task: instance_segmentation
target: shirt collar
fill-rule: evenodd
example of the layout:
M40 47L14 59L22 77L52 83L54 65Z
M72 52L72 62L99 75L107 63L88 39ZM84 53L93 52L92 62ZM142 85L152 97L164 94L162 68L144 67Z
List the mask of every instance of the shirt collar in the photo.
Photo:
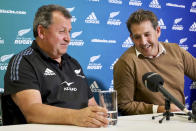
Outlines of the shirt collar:
M157 55L155 56L158 57L162 54L165 54L166 52L166 51L163 45L159 42L159 51ZM144 55L135 48L137 58L139 55ZM152 56L148 56L147 58L154 58Z
M33 49L38 51L41 55L43 57L46 59L47 59L57 62L51 58L40 48L35 40L34 40L32 44L32 47ZM67 58L71 58L70 57L66 52L65 54L63 54L61 58L62 58L62 62L63 61Z

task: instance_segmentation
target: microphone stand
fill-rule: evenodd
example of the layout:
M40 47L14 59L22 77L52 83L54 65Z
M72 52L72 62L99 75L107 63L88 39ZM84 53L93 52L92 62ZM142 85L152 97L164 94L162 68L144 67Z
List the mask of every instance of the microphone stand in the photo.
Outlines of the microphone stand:
M152 119L155 119L155 117L163 116L163 118L159 120L159 123L163 123L162 122L164 119L169 120L170 120L170 116L174 116L174 113L172 113L168 110L170 110L170 99L169 101L166 97L165 100L165 109L166 111L162 114L156 116L152 116Z
M164 119L169 120L170 120L170 116L179 115L183 116L182 115L188 116L186 115L188 114L180 113L172 113L168 110L170 110L170 100L166 98L165 99L165 109L166 111L165 112L161 114L156 116L152 116L152 119L155 119L156 117L163 116L163 118L159 120L159 123L162 123ZM191 118L189 115L188 120L191 120Z

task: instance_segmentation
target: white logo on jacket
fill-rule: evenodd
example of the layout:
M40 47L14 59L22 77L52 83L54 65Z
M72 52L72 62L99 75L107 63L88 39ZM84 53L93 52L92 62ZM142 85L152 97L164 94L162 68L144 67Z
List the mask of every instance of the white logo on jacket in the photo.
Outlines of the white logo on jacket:
M56 75L51 69L47 68L46 69L44 73L45 76L49 76Z

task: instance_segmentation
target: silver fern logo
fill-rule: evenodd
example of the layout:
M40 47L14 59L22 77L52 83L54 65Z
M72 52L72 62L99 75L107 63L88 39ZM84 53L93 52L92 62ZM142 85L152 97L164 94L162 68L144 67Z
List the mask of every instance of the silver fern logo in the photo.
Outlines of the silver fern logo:
M120 11L116 12L114 12L110 13L110 14L109 18L113 18L118 15L119 15Z
M14 53L6 55L4 55L0 57L0 70L7 70L8 62L5 61L7 61L14 56Z
M174 24L177 24L182 21L182 18L178 18L174 20Z
M14 54L7 54L9 55L4 55L0 57L0 62L4 62L12 57Z
M20 36L20 37L26 34L31 31L31 28L27 28L29 29L25 29L18 31L18 36Z
M109 18L107 22L108 25L112 25L119 26L121 23L120 19L115 19L113 18L120 14L120 11L116 11L118 12L111 12L109 16Z
M87 70L101 70L102 66L102 64L100 63L95 62L97 63L94 62L97 61L99 58L100 60L101 55L100 54L95 56L90 57L89 63L87 67Z
M22 29L17 32L17 36L15 42L14 40L14 44L31 44L33 40L32 39L30 36L29 38L23 37L31 31L31 28L26 28L28 29Z
M70 12L71 12L76 8L74 7L70 8L65 8Z
M96 55L98 56L92 56L90 59L90 61L91 63L97 60L102 56L100 55Z
M187 38L184 38L180 39L179 45L180 44L182 44L187 41Z
M185 38L180 39L179 44L180 47L186 50L188 50L189 46L187 44L183 44L187 41L188 38L187 37Z
M75 38L83 33L82 32L82 31L78 32L75 32L71 34L71 38Z
M178 24L182 21L182 18L176 18L174 21L174 23L172 27L172 30L183 30L184 26L183 28L183 25Z
M84 45L84 41L80 39L75 39L83 33L83 31L78 31L80 32L73 32L71 35L71 40L69 45L72 46L83 46Z

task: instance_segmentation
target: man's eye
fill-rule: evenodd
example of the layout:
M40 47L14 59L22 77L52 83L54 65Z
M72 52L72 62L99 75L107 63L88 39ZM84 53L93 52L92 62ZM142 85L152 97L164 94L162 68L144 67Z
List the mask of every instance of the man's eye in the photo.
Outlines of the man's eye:
M139 39L140 37L139 36L135 36L134 39Z
M150 36L150 34L145 34L146 37Z

